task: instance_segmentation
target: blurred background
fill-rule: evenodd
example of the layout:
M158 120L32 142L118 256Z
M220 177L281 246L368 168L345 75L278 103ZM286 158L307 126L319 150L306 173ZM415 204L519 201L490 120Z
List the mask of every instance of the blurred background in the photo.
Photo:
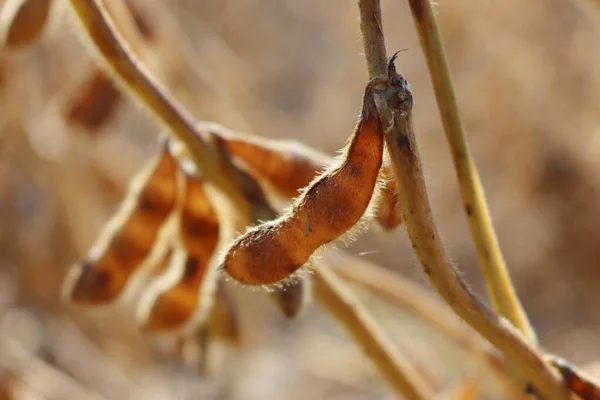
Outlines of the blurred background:
M0 398L63 399L374 399L393 398L367 359L332 318L312 302L297 320L286 321L262 293L235 286L242 344L238 350L219 342L210 343L210 370L201 373L173 340L140 333L127 304L87 310L60 301L60 285L70 265L83 257L121 199L131 177L156 150L160 128L146 111L116 90L102 74L65 1L54 1L40 35L26 45L4 45L0 51L0 338L0 374L4 392ZM436 7L469 140L483 182L501 245L519 294L545 348L582 365L600 359L599 333L600 225L600 99L600 33L589 16L573 2L558 0L454 1L440 1ZM367 77L355 1L227 0L215 1L111 0L116 14L134 12L137 25L124 33L142 60L198 119L216 121L235 130L272 138L295 139L330 154L341 148L354 127ZM447 250L468 281L482 297L486 297L428 74L406 2L385 0L382 4L388 53L405 48L396 64L414 88L416 127L434 209ZM404 311L361 291L361 298L388 330L397 345L439 389L467 376L486 383L488 373L462 353L453 343ZM415 259L403 227L389 235L375 226L348 250L429 287ZM502 398L489 383L479 398ZM4 12L11 0L2 0L0 13Z

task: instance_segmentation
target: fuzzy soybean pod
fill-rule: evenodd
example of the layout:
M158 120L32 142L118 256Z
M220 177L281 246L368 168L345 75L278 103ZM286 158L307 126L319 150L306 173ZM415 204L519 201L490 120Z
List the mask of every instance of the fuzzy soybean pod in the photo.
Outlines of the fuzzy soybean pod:
M300 189L310 184L313 180L330 162L329 157L299 143L291 141L279 141L267 140L254 137L238 136L225 132L222 136L225 149L233 156L241 160L250 170L264 179L276 190L283 195L292 198L297 196Z
M72 268L65 282L64 295L73 302L85 305L100 305L116 299L121 293L136 271L149 261L161 228L175 207L177 192L177 175L178 165L165 146L159 154L143 168L133 180L126 196L117 213L113 216L84 260Z
M252 285L268 285L282 281L301 268L318 248L337 239L352 228L361 218L369 206L378 178L383 156L383 131L378 112L372 96L373 87L379 82L371 81L365 90L360 118L338 164L323 173L311 183L296 200L290 210L279 218L262 224L251 229L234 241L224 257L222 267L230 276L242 283Z
M180 248L175 250L175 254L166 270L153 282L142 296L138 315L141 323L147 331L165 332L178 330L188 323L199 323L206 315L211 306L217 277L215 271L210 271L210 262L219 242L219 221L204 188L204 182L194 176L185 174L184 204L178 214Z
M220 142L230 155L240 160L253 174L267 182L276 191L282 195L291 198L298 196L300 190L310 184L315 177L329 165L333 163L332 158L326 155L294 141L282 140L271 140L232 132L216 123L203 123L198 126L201 130L220 138ZM375 221L386 231L392 231L402 223L402 216L398 200L396 183L388 167L384 167L380 176L381 182L375 213Z

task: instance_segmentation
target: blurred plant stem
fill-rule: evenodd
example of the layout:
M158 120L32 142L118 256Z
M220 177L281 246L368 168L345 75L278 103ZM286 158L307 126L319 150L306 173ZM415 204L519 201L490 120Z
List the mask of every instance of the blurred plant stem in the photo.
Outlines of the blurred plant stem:
M316 298L348 331L354 339L373 360L381 373L397 392L407 399L433 399L433 391L408 360L400 356L389 338L383 332L374 319L362 305L352 292L329 267L326 263L320 262L314 273L314 286Z

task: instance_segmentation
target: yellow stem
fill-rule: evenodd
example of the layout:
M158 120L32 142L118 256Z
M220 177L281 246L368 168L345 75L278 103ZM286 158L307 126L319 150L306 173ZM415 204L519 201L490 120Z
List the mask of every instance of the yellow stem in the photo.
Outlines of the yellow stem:
M536 342L536 335L526 315L515 290L503 257L491 220L483 189L475 164L469 150L449 69L441 36L430 0L408 0L431 76L438 106L457 175L464 207L482 271L493 307L523 333L532 343Z

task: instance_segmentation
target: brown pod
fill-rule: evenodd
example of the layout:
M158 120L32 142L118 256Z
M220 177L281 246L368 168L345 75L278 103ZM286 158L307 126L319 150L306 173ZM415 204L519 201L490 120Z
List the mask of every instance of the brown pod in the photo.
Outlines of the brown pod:
M6 0L0 9L0 42L4 48L16 48L28 45L40 35L46 24L50 12L51 0Z
M256 175L265 180L281 195L292 198L299 194L299 190L309 185L317 174L333 162L331 158L299 143L292 141L283 141L263 139L252 136L233 133L217 124L201 124L199 128L219 137L220 142L227 152L238 159ZM402 223L402 216L397 195L396 183L389 168L385 168L382 175L385 180L377 200L376 215L376 221L387 231L393 230Z
M219 222L216 214L204 190L204 183L197 178L190 175L185 175L185 199L179 216L180 238L183 248L178 250L184 254L172 258L172 263L162 275L156 278L144 295L139 309L140 321L146 330L156 332L164 332L177 330L190 321L195 315L199 315L210 308L211 304L207 301L200 305L200 297L208 298L210 296L202 296L204 290L211 290L215 282L207 282L217 278L216 274L207 277L208 269L219 240Z
M384 180L383 185L380 190L378 199L377 200L376 221L384 230L389 231L396 229L403 222L402 211L399 202L397 186L392 173L388 168L383 168L382 176Z
M244 193L244 195L251 205L252 209L252 221L271 220L277 218L278 214L271 206L262 188L258 183L256 178L249 172L239 168L237 164L231 163L232 155L227 149L227 145L228 141L223 137L226 135L231 137L231 133L220 127L218 135L213 128L211 138L222 153L222 158L228 162L240 185ZM279 310L288 318L293 318L298 314L305 304L309 294L307 287L309 281L305 279L300 279L287 286L276 287L269 294L269 298L274 301ZM263 151L258 155L264 155L273 149L265 149L263 146ZM280 156L279 154L273 153L272 159ZM234 142L240 142L249 143L240 140L234 140ZM246 155L251 156L251 151Z
M114 113L122 96L110 77L102 70L95 68L87 79L75 92L66 109L65 118L68 123L79 125L88 130L94 131L102 127Z
M365 91L361 116L338 165L326 171L311 183L308 187L296 200L290 211L279 218L265 223L251 229L237 239L228 250L222 265L226 272L239 282L252 285L266 285L276 283L287 278L304 265L313 253L321 246L335 240L348 231L360 220L370 203L382 163L383 145L383 131L378 112L372 97L373 84L369 83Z
M600 386L590 378L585 376L574 368L566 360L559 358L553 359L553 364L557 367L565 380L566 384L570 391L578 396L583 400L600 400Z
M165 146L159 155L154 159L135 177L125 198L118 211L106 225L102 233L84 261L73 267L65 283L66 296L76 303L87 305L99 305L116 299L122 292L124 288L137 269L141 267L151 253L155 245L160 229L174 209L177 195L177 175L178 165Z
M286 141L279 142L263 140L256 138L236 138L232 136L224 138L224 146L231 155L242 160L251 170L271 184L275 190L288 197L296 197L300 189L309 185L318 173L324 169L328 162L328 158L298 143Z

